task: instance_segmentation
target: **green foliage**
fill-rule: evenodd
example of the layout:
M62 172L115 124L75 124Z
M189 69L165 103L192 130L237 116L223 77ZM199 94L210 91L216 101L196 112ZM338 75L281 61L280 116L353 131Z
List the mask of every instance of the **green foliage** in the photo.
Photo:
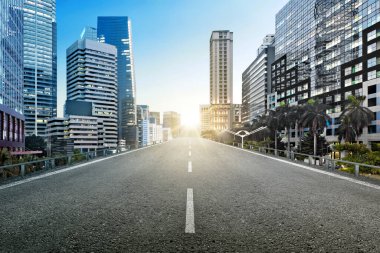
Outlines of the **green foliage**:
M0 151L0 166L10 164L11 162L11 155L8 149L6 148L2 148Z
M74 149L73 160L74 161L81 161L86 159L86 158L85 154L81 153L79 149Z
M333 146L333 149L340 152L345 151L346 151L350 154L355 155L361 155L365 154L370 153L370 151L367 147L367 146L363 144L353 143L338 143Z
M343 137L348 139L345 141L352 141L353 136L357 140L362 133L363 128L368 126L374 118L373 112L368 108L363 106L363 103L367 97L363 96L348 96L348 103L342 113L341 116L342 125L339 130L339 138L341 139Z
M308 134L301 138L301 145L302 149L301 150L297 150L297 152L305 154L314 155L314 137L312 134ZM321 134L317 134L317 146L316 155L321 156L328 154L329 150L329 145L326 140L325 137L320 135Z
M201 134L202 137L208 139L215 140L217 139L217 135L216 131L212 130L204 130L206 131L202 131Z

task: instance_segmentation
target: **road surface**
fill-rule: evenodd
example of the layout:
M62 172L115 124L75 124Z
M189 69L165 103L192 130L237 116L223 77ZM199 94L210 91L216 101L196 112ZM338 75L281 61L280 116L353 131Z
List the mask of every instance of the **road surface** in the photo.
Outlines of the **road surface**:
M76 169L0 190L0 252L314 252L380 252L380 190L309 170L198 138L183 137L167 143L102 161Z

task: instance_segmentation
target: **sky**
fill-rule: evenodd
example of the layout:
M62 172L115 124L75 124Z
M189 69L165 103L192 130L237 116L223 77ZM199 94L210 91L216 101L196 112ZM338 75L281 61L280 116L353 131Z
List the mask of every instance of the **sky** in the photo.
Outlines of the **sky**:
M194 125L199 124L199 104L209 104L209 41L212 30L229 30L234 33L233 86L233 103L241 103L241 95L242 73L256 57L258 48L266 34L271 34L275 32L275 15L289 0L135 0L57 0L58 54L58 116L63 116L63 108L66 98L66 49L78 39L82 30L86 26L96 27L97 16L127 16L131 18L137 92L137 104L148 104L151 111L176 111L180 113L183 125Z

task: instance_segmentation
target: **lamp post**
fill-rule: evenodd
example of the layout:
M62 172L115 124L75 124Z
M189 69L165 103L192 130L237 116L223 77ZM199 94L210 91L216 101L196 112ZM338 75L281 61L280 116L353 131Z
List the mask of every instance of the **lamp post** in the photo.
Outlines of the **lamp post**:
M268 127L261 127L259 128L258 128L250 132L246 130L241 130L237 132L236 133L230 130L226 130L224 131L232 134L235 136L239 136L242 140L241 147L244 148L244 138L250 135L258 132L263 130L267 128Z

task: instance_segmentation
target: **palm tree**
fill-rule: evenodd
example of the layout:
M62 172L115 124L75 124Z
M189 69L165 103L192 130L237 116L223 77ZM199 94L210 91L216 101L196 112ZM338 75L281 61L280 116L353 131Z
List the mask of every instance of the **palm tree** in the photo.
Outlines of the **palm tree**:
M306 110L304 105L297 105L296 107L295 105L293 111L294 109L295 127L295 133L296 145L299 150L301 147L301 136L299 136L300 131L302 128L301 120L302 116L305 112L305 110Z
M281 125L286 128L285 129L287 133L287 149L289 153L290 151L290 132L291 128L294 128L297 118L297 111L294 109L296 108L295 106L291 106L288 104L287 104L280 107L279 106L280 121Z
M359 135L362 133L363 128L368 126L374 118L373 112L369 109L368 108L363 106L363 102L365 101L366 97L364 96L349 96L348 98L349 102L346 106L341 115L342 119L345 119L348 124L347 126L351 126L354 131L356 136L355 137L357 143Z
M317 152L317 137L318 131L324 129L326 125L326 122L330 120L330 116L327 115L326 111L329 107L329 106L317 102L313 100L309 100L307 105L305 107L305 111L302 116L301 120L303 127L309 127L309 131L313 134L314 138L314 156L316 156Z
M357 134L352 125L348 116L343 115L342 117L341 115L341 123L339 127L338 128L338 139L340 143L344 138L345 142L352 142L356 141L357 138L356 137Z
M277 139L278 131L281 126L281 113L280 108L276 108L275 110L270 110L267 117L267 121L266 125L270 130L274 131L274 138L275 146L275 150L277 150Z

